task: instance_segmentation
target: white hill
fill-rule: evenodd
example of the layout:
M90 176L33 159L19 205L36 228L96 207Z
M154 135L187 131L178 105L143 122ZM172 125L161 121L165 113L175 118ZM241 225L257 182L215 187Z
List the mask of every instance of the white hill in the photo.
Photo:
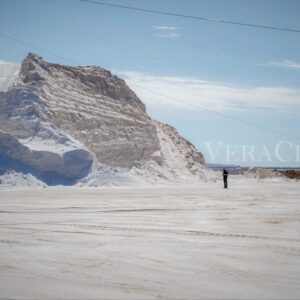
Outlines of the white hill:
M153 183L186 182L206 180L208 174L203 156L192 144L180 136L176 130L170 126L153 120L147 114L145 105L127 85L124 81L103 68L93 66L73 67L49 63L38 56L30 53L20 65L0 62L0 157L1 161L0 178L4 183L7 170L28 173L47 185L65 184L72 185L76 184L97 186L106 185L131 185Z

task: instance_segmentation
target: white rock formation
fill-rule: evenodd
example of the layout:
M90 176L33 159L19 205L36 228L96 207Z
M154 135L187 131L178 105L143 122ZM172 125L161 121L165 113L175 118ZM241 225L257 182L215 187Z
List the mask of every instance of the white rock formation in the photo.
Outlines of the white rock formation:
M160 149L155 126L146 112L145 106L127 86L124 81L113 75L108 71L98 67L70 67L47 63L37 56L29 54L22 64L20 75L21 82L39 94L41 100L47 107L47 118L55 125L86 145L97 157L101 163L110 165L126 167L137 161L148 160L154 152Z
M20 65L6 62L0 60L0 91L5 91L10 87L16 83L18 81L20 69Z
M22 63L21 67L2 63L0 67L1 84L0 91L0 159L5 163L21 164L30 168L42 179L48 178L48 182L59 183L60 177L54 182L49 178L49 174L56 174L67 180L69 184L90 185L94 186L115 184L116 185L187 181L205 179L207 175L204 158L193 145L183 138L171 126L154 121L147 115L145 106L142 102L123 80L113 75L108 71L99 67L71 67L45 62L42 58L30 53Z
M27 87L22 86L20 87L12 87L5 93L0 93L0 156L16 161L34 168L38 172L54 172L66 178L76 178L81 177L87 174L93 161L93 155L81 144L52 124L47 119L47 108L40 100L38 94Z

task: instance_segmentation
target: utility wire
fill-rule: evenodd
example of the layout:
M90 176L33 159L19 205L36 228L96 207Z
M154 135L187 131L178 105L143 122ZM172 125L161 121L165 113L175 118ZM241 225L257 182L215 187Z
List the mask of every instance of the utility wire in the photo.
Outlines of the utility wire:
M139 88L154 94L167 98L176 102L182 104L193 107L197 109L200 109L209 113L211 113L227 119L256 128L262 130L286 137L298 140L300 140L300 137L292 136L282 132L274 130L273 129L261 126L254 123L233 117L229 116L225 114L204 108L198 105L190 104L173 97L160 93L136 84L131 84ZM52 55L76 65L81 65L77 62L69 59L56 53L36 46L6 34L0 31L0 35L4 37L26 46L26 47L33 48L38 50Z
M205 111L206 112L211 113L216 115L230 120L236 122L262 130L293 139L298 140L300 140L300 137L296 136L294 136L269 128L237 118L228 115L212 110L205 108L202 106L190 103L187 103L177 98L163 94L134 83L131 83L131 85L136 86L136 87L149 92L153 94L167 98L175 102L188 106Z
M107 6L115 8L125 9L129 10L138 11L146 13L165 15L176 17L191 19L196 20L212 22L219 23L235 25L263 29L271 30L275 30L291 32L300 33L300 29L287 28L281 27L269 26L247 23L239 22L226 20L209 18L196 16L187 15L169 12L165 11L161 11L148 9L129 6L122 5L96 1L90 0L79 0L86 3L99 4L97 5Z
M22 40L16 38L0 31L0 35L6 38L14 41L20 44L22 44L31 49L32 48L43 52L59 58L69 62L70 63L77 65L78 65L78 63L72 60L62 56L54 52L41 48L29 43Z

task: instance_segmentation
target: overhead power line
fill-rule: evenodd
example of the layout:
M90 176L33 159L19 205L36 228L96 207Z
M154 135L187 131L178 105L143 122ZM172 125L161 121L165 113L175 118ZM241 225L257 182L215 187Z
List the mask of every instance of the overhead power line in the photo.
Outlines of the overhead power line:
M175 17L185 18L190 19L204 21L219 23L243 26L262 29L273 30L292 32L300 33L300 29L286 28L282 27L270 26L255 24L240 22L227 20L210 18L197 16L186 15L184 14L174 13L166 11L162 11L142 8L135 7L116 4L104 2L89 0L79 0L83 2L95 4L117 8L130 10L143 12L146 13L165 15Z
M207 109L195 104L190 104L180 100L174 97L163 94L152 90L136 84L131 84L144 90L157 95L162 96L169 99L182 104L193 107L197 109L200 109L207 112L239 123L250 126L254 128L269 132L286 137L298 140L300 140L300 137L292 136L288 134L265 127L248 121L229 116L225 114L212 110ZM38 50L52 55L76 65L80 65L80 63L69 59L56 53L36 46L6 34L7 33L0 32L0 35L6 38L14 41L24 46Z
M79 64L78 63L72 60L62 56L54 52L38 47L32 44L14 37L2 32L0 32L0 35L6 38L14 41L25 46L30 49L33 49L38 50L51 55L58 58L62 59L68 62L77 65L75 64Z

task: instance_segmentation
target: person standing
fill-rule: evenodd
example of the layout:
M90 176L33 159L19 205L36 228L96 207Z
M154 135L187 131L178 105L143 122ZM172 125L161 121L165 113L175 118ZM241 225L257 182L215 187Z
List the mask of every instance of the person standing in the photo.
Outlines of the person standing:
M228 189L227 188L228 184L228 171L225 169L223 169L223 176L224 188Z

